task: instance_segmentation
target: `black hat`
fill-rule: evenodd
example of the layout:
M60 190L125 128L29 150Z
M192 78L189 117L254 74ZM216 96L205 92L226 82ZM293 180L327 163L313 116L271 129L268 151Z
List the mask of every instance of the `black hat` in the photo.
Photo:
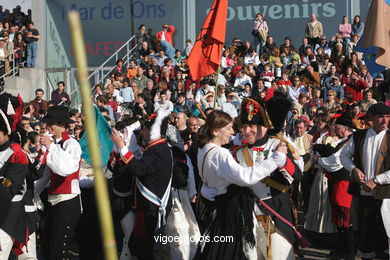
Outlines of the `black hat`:
M374 115L378 114L382 115L386 114L390 114L390 107L386 105L386 104L382 102L379 102L373 105L368 109L367 114L371 114Z
M65 124L69 124L74 123L76 122L70 119L70 114L68 108L62 105L56 105L48 108L46 116L42 118L42 122L47 123L55 123L60 122Z
M269 116L274 128L273 130L274 134L276 134L282 130L284 126L285 122L288 112L290 109L292 104L285 94L279 91L275 91L272 98L271 98L267 101L266 102L266 106L268 113Z
M342 125L347 127L352 128L354 127L351 116L346 113L343 114L339 117L336 119L335 124L337 124Z
M264 102L255 98L246 98L242 101L241 106L241 115L240 113L241 124L259 125L263 126L267 128L273 128L272 122L271 121L266 110Z

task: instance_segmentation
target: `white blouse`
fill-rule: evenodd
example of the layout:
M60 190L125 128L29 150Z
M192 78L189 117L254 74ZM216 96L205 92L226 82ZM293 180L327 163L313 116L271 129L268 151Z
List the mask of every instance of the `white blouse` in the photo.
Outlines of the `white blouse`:
M243 167L236 162L229 150L219 146L213 143L209 143L198 150L198 167L200 176L204 184L202 188L202 195L208 199L213 200L213 197L227 192L227 187L231 184L235 184L239 186L244 186L249 187L257 183L264 178L268 176L279 167L283 167L286 162L286 154L279 152L274 152L272 156L268 159L256 164L256 163L251 167ZM205 154L210 150L210 151L205 158Z

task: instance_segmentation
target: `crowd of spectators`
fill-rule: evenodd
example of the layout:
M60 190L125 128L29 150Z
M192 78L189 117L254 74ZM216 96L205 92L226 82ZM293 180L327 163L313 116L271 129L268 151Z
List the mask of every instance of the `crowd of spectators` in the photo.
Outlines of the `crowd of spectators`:
M236 119L240 114L241 101L245 98L250 97L267 101L276 91L284 93L293 104L288 116L285 133L296 145L305 162L305 173L314 168L311 148L318 138L332 131L332 116L341 111L345 111L352 116L354 127L358 129L366 128L365 121L361 118L371 105L381 101L390 106L390 89L388 69L373 78L362 60L362 54L354 49L365 27L359 16L354 17L352 25L348 23L348 18L344 17L336 35L326 37L321 23L314 13L302 33L301 46L293 46L291 37L286 36L283 43L275 43L270 30L262 14L258 14L254 23L252 34L253 40L242 41L236 37L231 44L226 43L221 60L221 71L199 80L193 80L187 62L192 46L192 41L188 39L183 50L175 49L173 34L175 28L171 25L164 24L162 30L155 36L142 24L137 32L137 57L126 66L123 60L117 60L115 68L103 84L98 84L93 87L93 101L112 126L130 117L149 118L161 107L171 111L170 122L180 133L184 149L196 167L196 135L208 114L215 109L220 109ZM46 113L48 107L59 104L71 106L70 96L65 92L65 82L58 82L58 88L52 92L50 101L44 100L44 90L40 89L35 90L36 98L25 104L22 119L18 126L31 134L30 151L34 154L39 148L36 133L46 133L47 129L41 119ZM26 17L17 7L12 14L0 9L0 31L3 37L0 41L0 55L2 45L14 42L15 52L18 41L24 42L26 26L31 20L31 12ZM70 109L71 119L76 122L68 125L69 132L76 140L80 140L84 118L78 109ZM235 120L236 135L233 144L242 145L242 135L238 124L239 120ZM303 185L303 205L307 211L310 185ZM12 35L6 31L14 31L13 39L8 41ZM195 174L196 183L200 178ZM25 56L22 51L18 57Z
M0 4L0 86L3 87L4 83L3 75L8 73L14 66L29 67L36 67L37 42L40 37L38 30L34 27L34 23L32 22L31 9L28 10L26 15L18 4L12 11L12 12L8 9L3 10L3 8Z

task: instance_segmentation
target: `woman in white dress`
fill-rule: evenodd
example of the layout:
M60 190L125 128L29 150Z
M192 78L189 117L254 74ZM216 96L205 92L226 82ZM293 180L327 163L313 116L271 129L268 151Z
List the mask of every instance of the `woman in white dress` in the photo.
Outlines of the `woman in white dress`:
M233 120L228 114L221 111L213 111L208 117L200 135L200 147L198 153L198 167L200 176L203 182L203 186L201 191L202 199L207 206L203 217L208 224L203 234L204 241L198 246L197 259L257 259L254 214L254 198L249 187L268 176L279 167L285 166L287 147L285 143L278 145L273 155L268 159L246 168L238 164L234 159L229 150L221 147L229 143L230 137L234 134L233 127ZM226 240L215 243L216 238L221 239L221 235Z

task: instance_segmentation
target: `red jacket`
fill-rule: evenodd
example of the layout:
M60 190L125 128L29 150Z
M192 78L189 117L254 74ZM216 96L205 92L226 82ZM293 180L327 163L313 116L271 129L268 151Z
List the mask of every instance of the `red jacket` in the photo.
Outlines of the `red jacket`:
M347 83L344 89L345 94L346 93L349 92L353 94L354 101L359 101L363 99L362 91L368 88L369 86L367 83L359 79L355 81L352 81L352 80L348 83Z
M173 41L172 37L175 30L175 27L173 26L168 26L168 30L165 33L165 40L168 41L173 47ZM162 38L162 31L161 31L156 34L156 38L160 40L161 42Z

